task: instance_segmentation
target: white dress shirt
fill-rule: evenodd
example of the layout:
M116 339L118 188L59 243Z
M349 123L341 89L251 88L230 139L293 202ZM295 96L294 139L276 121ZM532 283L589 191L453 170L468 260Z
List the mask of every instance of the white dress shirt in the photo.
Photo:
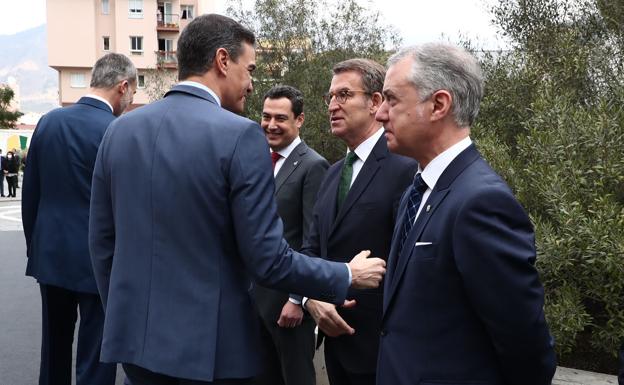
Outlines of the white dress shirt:
M415 220L419 215L423 207L441 175L449 165L458 155L472 144L471 138L467 136L457 143L447 149L436 157L426 166L424 170L419 169L423 180L426 184L427 188L422 198Z
M351 179L350 186L351 187L362 168L366 160L372 151L374 147L380 138L384 133L384 129L382 126L378 131L368 138L354 149L354 151L358 158L353 164L353 170Z
M183 81L178 83L178 85L182 85L191 86L201 89L209 93L216 101L219 106L221 106L221 102L220 99L215 92L205 85L198 82L190 81Z
M114 113L113 107L112 106L109 101L99 96L92 94L86 94L88 95L84 95L84 97L95 99L104 103L109 107L112 113Z
M274 168L274 177L276 177L278 173L285 161L291 153L302 141L298 135L288 146L276 152L282 157L277 160L277 161Z

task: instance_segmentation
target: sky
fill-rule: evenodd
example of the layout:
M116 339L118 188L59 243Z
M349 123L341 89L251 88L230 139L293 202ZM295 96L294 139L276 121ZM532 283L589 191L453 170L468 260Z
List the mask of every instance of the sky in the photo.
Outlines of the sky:
M491 49L501 48L505 45L503 41L497 37L496 30L490 23L492 18L487 9L496 0L439 0L435 1L415 0L359 0L362 5L373 7L381 11L386 22L395 26L403 38L403 44L408 45L443 39L456 42L462 36L481 43L484 48ZM9 35L44 24L46 20L46 0L0 0L0 35ZM220 12L225 10L225 0L218 0Z

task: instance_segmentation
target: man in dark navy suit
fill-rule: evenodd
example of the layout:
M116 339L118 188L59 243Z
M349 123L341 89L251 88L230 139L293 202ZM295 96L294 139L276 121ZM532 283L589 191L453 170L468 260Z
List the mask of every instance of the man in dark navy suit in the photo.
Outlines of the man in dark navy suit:
M80 316L76 363L76 385L112 385L115 381L115 365L99 363L104 315L92 268L87 244L91 178L99 144L109 124L131 104L136 87L136 69L130 60L123 55L111 53L99 59L92 70L89 94L81 98L76 104L50 112L40 119L32 138L23 182L22 205L22 218L27 248L28 261L26 274L35 278L39 282L42 300L43 323L40 377L39 384L69 385L71 381L72 347L78 309Z
M89 228L89 247L98 287L106 312L101 358L105 362L121 362L132 384L247 384L259 371L258 317L249 293L252 279L262 285L339 304L344 302L349 285L361 288L377 287L385 270L385 261L361 253L347 264L329 262L292 251L283 237L283 225L278 215L274 198L275 185L267 141L261 128L257 123L237 115L243 111L246 98L252 90L252 73L255 68L255 35L240 24L224 16L212 14L195 18L181 33L177 50L180 82L159 101L126 114L111 124L102 141L94 169ZM127 154L134 156L128 163Z
M420 170L401 200L390 253L384 294L382 327L377 376L377 385L481 384L486 385L550 385L556 367L553 344L543 312L544 294L534 263L536 256L533 227L527 215L506 184L489 166L469 138L470 127L477 115L483 92L483 77L476 59L463 49L443 44L429 44L402 50L391 58L384 85L384 102L376 116L384 124L389 150L417 159Z
M417 168L415 160L388 152L383 126L375 120L375 115L383 100L381 93L385 70L379 63L365 59L351 59L336 64L333 69L334 74L325 100L328 106L332 133L343 141L348 149L347 156L330 167L320 189L314 212L310 234L301 252L322 256L331 260L339 261L363 248L371 250L373 256L386 258L389 252L396 211L401 194L409 184ZM374 385L376 363L381 325L382 289L362 290L350 289L347 298L351 301L347 307L339 307L319 301L310 300L304 305L319 325L319 343L324 340L324 349L327 372L331 385Z

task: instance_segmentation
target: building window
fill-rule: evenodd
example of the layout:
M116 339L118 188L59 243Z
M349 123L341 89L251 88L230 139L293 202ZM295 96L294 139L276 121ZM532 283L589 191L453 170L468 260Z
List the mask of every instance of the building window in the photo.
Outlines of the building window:
M143 37L141 36L130 36L130 51L134 53L135 52L139 53L144 51L143 50Z
M110 49L110 37L106 36L104 36L103 39L103 50L105 51L109 51Z
M194 15L193 10L193 5L181 5L181 19L193 19Z
M138 75L137 78L137 88L141 88L139 89L145 88L145 75Z
M132 18L143 18L143 0L129 0L129 17Z
M102 0L102 14L108 15L110 11L109 6L109 0Z
M73 88L85 88L86 86L85 74L83 73L71 73L70 78L70 86Z

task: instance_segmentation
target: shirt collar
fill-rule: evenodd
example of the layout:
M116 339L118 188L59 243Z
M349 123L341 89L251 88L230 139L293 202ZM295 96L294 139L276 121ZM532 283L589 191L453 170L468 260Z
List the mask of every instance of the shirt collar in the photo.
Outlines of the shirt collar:
M422 177L429 189L433 189L441 175L452 161L463 151L470 146L472 142L468 136L447 149L434 158L422 171ZM418 171L421 171L420 166Z
M178 85L182 85L195 87L203 90L209 93L216 101L219 106L221 106L221 102L220 99L215 92L205 85L198 82L190 81L186 80L188 81L182 81L178 83Z
M301 142L302 141L298 135L289 145L282 149L277 151L284 159L288 158L288 157L291 153Z
M99 96L92 94L86 94L88 95L84 95L84 97L95 99L104 103L109 107L112 113L114 113L113 107L112 106L109 101Z
M377 132L376 132L364 141L354 149L354 151L358 157L362 162L365 162L368 157L381 136L384 134L384 128L380 127Z

